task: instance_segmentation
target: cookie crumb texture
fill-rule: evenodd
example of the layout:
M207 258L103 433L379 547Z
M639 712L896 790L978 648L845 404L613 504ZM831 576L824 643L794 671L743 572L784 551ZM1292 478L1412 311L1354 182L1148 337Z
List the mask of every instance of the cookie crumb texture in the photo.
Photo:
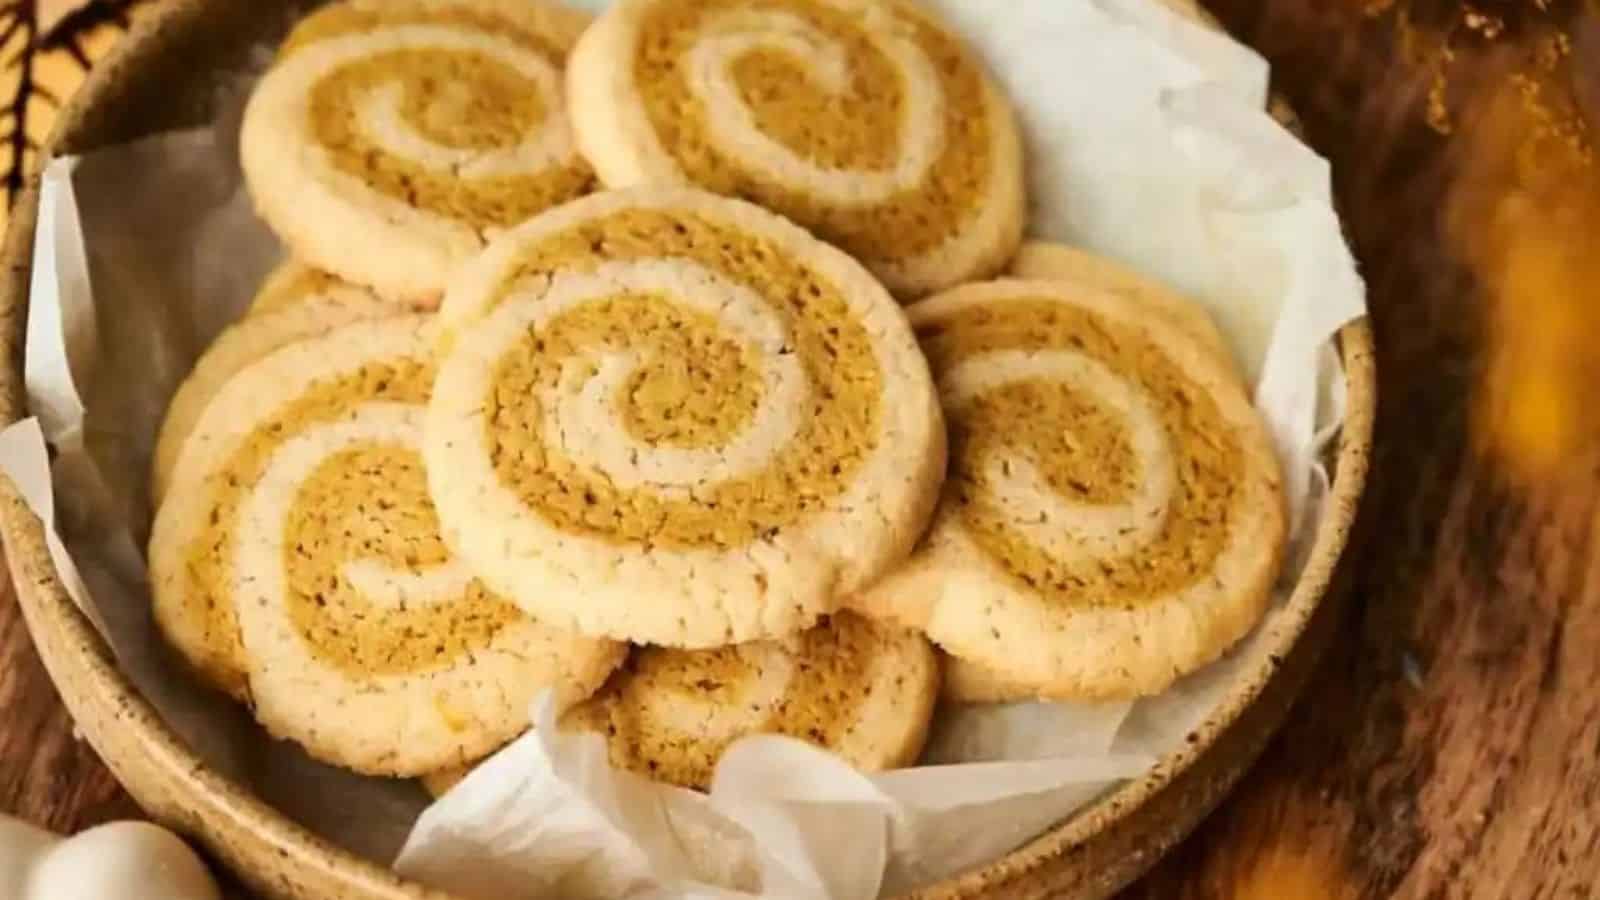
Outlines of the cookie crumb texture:
M938 692L939 665L930 644L918 633L874 623L844 611L812 629L787 639L696 651L651 647L638 649L594 697L575 708L562 720L565 729L595 731L607 737L612 763L659 780L693 788L708 789L716 763L731 743L750 734L776 734L797 738L835 752L863 772L913 764L922 749Z
M299 256L323 269L397 297L438 295L451 268L481 247L487 235L589 191L594 175L575 152L561 87L566 55L586 20L580 13L529 0L408 0L392 3L352 1L324 7L298 24L251 98L241 138L245 174L259 211Z
M996 271L1020 241L1022 222L1021 154L1011 110L971 52L924 11L897 0L843 3L814 0L704 0L635 0L615 4L583 38L572 59L569 87L578 141L608 187L681 182L759 203L792 219L860 259L898 294L913 296Z
M838 605L837 593L863 584L906 554L930 511L943 465L943 430L926 365L896 305L859 265L767 211L698 191L599 194L528 224L484 257L447 297L443 317L450 342L430 411L427 441L429 475L449 542L490 582L540 616L560 617L586 632L672 646L707 647L795 632Z
M908 310L938 380L950 429L950 471L933 527L909 565L868 594L866 605L924 621L932 638L960 660L952 666L948 689L957 699L1092 698L1150 694L1215 657L1253 625L1267 603L1285 528L1277 464L1264 427L1216 350L1132 299L1060 282L1005 281L956 289Z
M433 370L423 333L427 317L407 317L335 328L324 337L290 345L240 372L207 410L185 451L171 497L159 515L151 552L158 618L179 648L206 665L223 664L243 677L256 716L274 735L295 740L318 758L370 774L414 775L480 758L526 727L528 704L540 689L554 686L569 703L590 694L620 658L621 648L541 626L488 590L444 547L418 452Z

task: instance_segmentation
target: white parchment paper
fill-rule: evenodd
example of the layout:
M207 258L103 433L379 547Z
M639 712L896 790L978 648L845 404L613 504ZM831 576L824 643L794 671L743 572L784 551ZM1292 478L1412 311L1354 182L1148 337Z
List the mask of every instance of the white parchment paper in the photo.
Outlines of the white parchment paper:
M186 679L154 632L141 550L149 527L146 475L160 417L173 389L211 337L240 314L280 249L243 196L235 149L239 103L265 52L226 84L217 124L50 162L43 183L26 347L26 381L34 418L0 433L0 465L51 530L52 554L72 594L101 630L130 678L202 758L321 835L410 875L469 897L764 897L862 900L895 893L985 862L1017 846L1177 747L1245 671L1260 663L1259 630L1222 660L1146 702L1097 706L1031 703L941 708L921 766L867 777L808 744L770 736L741 740L725 756L707 795L661 785L610 767L599 736L558 733L543 700L533 712L538 727L488 760L432 807L413 784L354 776L313 762L292 745L270 741L239 707ZM1264 114L1268 68L1252 51L1148 0L929 0L981 52L1018 108L1028 146L1033 235L1092 248L1173 283L1208 307L1229 338L1276 438L1286 473L1294 526L1279 598L1296 582L1327 479L1321 460L1342 419L1343 382L1330 341L1338 327L1364 313L1364 289L1333 212L1328 166Z

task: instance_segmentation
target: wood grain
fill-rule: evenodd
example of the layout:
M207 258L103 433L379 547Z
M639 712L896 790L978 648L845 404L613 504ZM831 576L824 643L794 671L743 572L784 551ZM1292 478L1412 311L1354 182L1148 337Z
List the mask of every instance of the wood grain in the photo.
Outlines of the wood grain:
M1597 895L1600 867L1600 540L1600 461L1586 420L1543 422L1543 454L1518 454L1528 432L1504 423L1489 399L1518 376L1497 363L1508 310L1519 318L1571 307L1600 309L1589 289L1525 298L1496 283L1491 253L1472 239L1483 207L1458 202L1484 179L1462 147L1484 139L1473 98L1533 67L1582 101L1586 84L1568 57L1542 58L1552 36L1577 35L1592 24L1577 0L1501 0L1477 4L1394 0L1215 0L1211 7L1274 62L1277 84L1302 114L1310 140L1335 163L1337 193L1369 284L1383 390L1372 485L1350 555L1355 595L1343 638L1261 765L1205 827L1126 897L1265 900L1312 898L1585 898ZM0 808L59 830L72 830L135 812L87 747L76 741L6 592L0 599ZM1575 379L1590 371L1551 352L1531 358ZM1551 409L1583 409L1556 398L1543 397ZM1551 123L1528 120L1530 134Z
M31 645L12 591L7 584L0 596L0 809L57 831L71 831L118 818L135 817L138 812L86 743L74 739L72 725Z
M75 739L72 724L30 642L10 585L0 576L0 809L56 831L74 831L115 819L136 816L139 812L85 742ZM24 140L0 139L0 171L32 174L37 165L30 148L46 138L60 104L81 84L89 64L109 51L142 0L7 0L3 3L6 27L0 41L0 97L6 98L7 127ZM18 160L19 148L27 148L26 159ZM0 207L0 226L5 223L5 210Z
M1339 199L1369 283L1382 389L1372 481L1348 564L1355 568L1353 615L1342 640L1262 763L1204 828L1127 898L1575 898L1595 896L1600 878L1600 576L1594 527L1600 484L1592 441L1582 434L1530 471L1515 442L1497 442L1500 424L1480 400L1514 374L1495 365L1497 291L1493 273L1445 219L1465 192L1511 189L1484 183L1465 142L1494 140L1472 99L1515 73L1543 66L1559 92L1571 63L1531 60L1530 47L1587 14L1575 4L1485 4L1521 8L1522 18L1504 18L1494 37L1458 31L1460 5L1364 10L1349 2L1239 2L1213 3L1231 27L1272 58L1277 84L1304 115L1312 143L1333 159ZM1441 49L1451 40L1448 71L1437 68L1443 53L1405 58L1401 43ZM1540 301L1593 307L1590 289ZM1532 135L1540 126L1529 117L1518 133ZM1561 343L1546 333L1545 354Z
M73 725L31 643L12 588L0 574L0 811L65 835L112 821L143 818L139 809L118 784L88 744L76 738ZM225 900L249 900L249 894L214 866Z

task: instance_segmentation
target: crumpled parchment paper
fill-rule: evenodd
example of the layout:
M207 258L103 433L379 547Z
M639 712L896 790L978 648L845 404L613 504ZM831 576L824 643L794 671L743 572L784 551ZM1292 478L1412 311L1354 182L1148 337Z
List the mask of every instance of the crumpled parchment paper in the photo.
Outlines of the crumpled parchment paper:
M0 434L0 465L51 530L52 554L73 596L103 633L128 675L203 760L334 842L466 897L822 898L860 900L896 893L985 862L1021 844L1177 747L1236 682L1261 662L1256 633L1223 659L1149 701L1098 706L1035 703L941 708L921 766L866 777L817 748L777 736L748 737L727 752L707 795L665 786L610 767L599 736L556 732L547 702L535 706L536 729L493 756L433 806L413 784L360 777L317 764L291 745L270 741L239 707L186 678L154 631L143 565L150 453L167 399L207 341L240 313L281 250L244 197L236 158L237 109L265 51L220 88L228 98L214 127L161 135L49 164L43 182L26 349L30 419ZM1227 334L1279 444L1295 528L1278 599L1295 584L1328 479L1320 458L1343 420L1343 383L1331 335L1365 311L1364 290L1333 210L1328 166L1266 115L1267 66L1254 52L1149 0L930 0L985 58L1018 109L1028 148L1033 236L1084 245L1169 281L1206 305Z

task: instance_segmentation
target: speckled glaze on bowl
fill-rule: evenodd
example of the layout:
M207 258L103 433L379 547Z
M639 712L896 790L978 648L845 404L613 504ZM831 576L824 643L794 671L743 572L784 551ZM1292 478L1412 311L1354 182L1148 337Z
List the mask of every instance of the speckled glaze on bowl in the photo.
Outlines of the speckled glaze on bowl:
M1216 806L1256 758L1300 691L1334 631L1341 591L1331 590L1337 561L1348 539L1366 477L1377 389L1370 332L1364 320L1347 327L1340 339L1348 376L1347 418L1337 453L1333 484L1302 579L1236 688L1184 746L1153 769L1005 857L917 893L922 898L1105 898L1140 875ZM411 900L446 897L321 840L204 765L181 744L117 669L104 644L69 599L50 560L41 528L7 481L0 478L0 534L23 611L40 654L81 731L151 818L193 838L264 896L305 900ZM143 22L98 69L60 117L50 148L55 154L76 153L160 131L209 122L218 74L238 68L252 47L273 39L311 0L172 0ZM5 267L0 290L0 421L9 423L24 415L22 352L37 196L32 188L19 201L3 248Z

